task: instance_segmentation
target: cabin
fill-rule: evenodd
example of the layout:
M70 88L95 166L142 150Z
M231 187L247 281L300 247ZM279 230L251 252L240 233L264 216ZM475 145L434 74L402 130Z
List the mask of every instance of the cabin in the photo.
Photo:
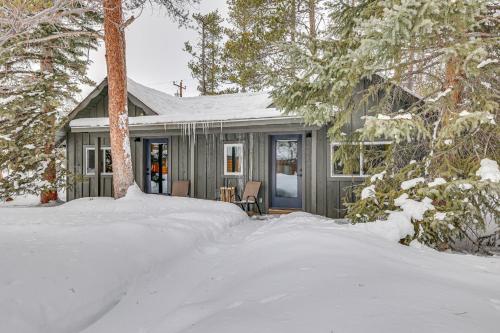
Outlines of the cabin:
M342 166L331 162L331 157L338 143L330 143L327 137L327 127L306 125L301 117L283 114L273 106L271 99L266 93L246 93L212 96L187 97L179 98L148 87L128 79L128 107L132 157L135 181L144 192L161 195L170 193L172 183L177 180L188 180L190 184L190 197L212 200L217 198L221 187L233 186L241 194L247 181L262 181L258 201L262 212L299 210L334 218L342 218L345 213L344 201L352 199L352 188L365 179L362 155L359 168L354 174L344 174ZM67 200L89 197L113 196L112 174L112 159L109 138L107 80L103 80L71 113L65 131L67 169L77 176L67 191ZM362 116L367 115L368 105L354 115L348 130L354 130L362 126ZM370 149L383 149L389 142L369 142L364 144ZM407 99L396 103L394 107L397 111L408 103ZM364 81L360 83L360 89L366 88L371 82Z

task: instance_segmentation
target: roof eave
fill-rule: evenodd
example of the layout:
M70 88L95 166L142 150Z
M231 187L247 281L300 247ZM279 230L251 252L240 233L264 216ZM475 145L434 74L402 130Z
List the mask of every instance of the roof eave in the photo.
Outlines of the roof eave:
M222 127L220 128L230 128L239 127L276 125L297 124L304 124L304 121L302 117L275 117L271 118L261 118L225 120L221 120L211 121L207 120L193 121L171 122L160 122L153 124L129 124L129 128L130 132L137 131L174 130L182 129L183 125L194 123L199 124L205 124L209 123L214 125L212 128ZM109 132L109 125L103 125L101 126L71 126L71 132L75 133L88 132Z

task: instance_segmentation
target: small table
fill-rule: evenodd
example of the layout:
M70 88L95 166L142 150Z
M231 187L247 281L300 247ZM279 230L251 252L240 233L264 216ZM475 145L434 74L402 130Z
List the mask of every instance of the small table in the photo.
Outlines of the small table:
M234 187L221 187L220 190L220 200L224 202L234 202L236 198L235 194L236 192L236 188Z

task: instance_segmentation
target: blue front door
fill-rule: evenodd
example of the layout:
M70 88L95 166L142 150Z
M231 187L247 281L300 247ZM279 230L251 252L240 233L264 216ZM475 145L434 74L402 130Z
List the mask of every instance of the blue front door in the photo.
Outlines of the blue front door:
M302 135L298 134L292 135L277 135L271 137L271 207L276 208L293 208L302 209Z

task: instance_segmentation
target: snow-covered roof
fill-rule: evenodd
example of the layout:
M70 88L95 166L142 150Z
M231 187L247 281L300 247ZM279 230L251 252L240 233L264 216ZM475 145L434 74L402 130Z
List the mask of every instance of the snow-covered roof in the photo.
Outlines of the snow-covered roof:
M158 115L152 115L130 118L130 125L176 124L191 123L218 122L222 123L234 121L241 122L255 120L270 120L299 118L296 116L285 116L277 109L272 106L272 101L268 93L260 92L230 94L211 96L186 97L182 98L170 95L161 91L140 84L129 78L128 83L128 92L151 110ZM80 118L70 121L70 127L107 127L109 122L107 118Z
M275 117L282 116L280 111L271 107L272 101L268 94L264 92L250 93L243 93L209 96L187 97L182 98L173 96L140 84L130 79L128 81L128 88L130 93L158 114L168 116L175 121L203 121L258 118Z

